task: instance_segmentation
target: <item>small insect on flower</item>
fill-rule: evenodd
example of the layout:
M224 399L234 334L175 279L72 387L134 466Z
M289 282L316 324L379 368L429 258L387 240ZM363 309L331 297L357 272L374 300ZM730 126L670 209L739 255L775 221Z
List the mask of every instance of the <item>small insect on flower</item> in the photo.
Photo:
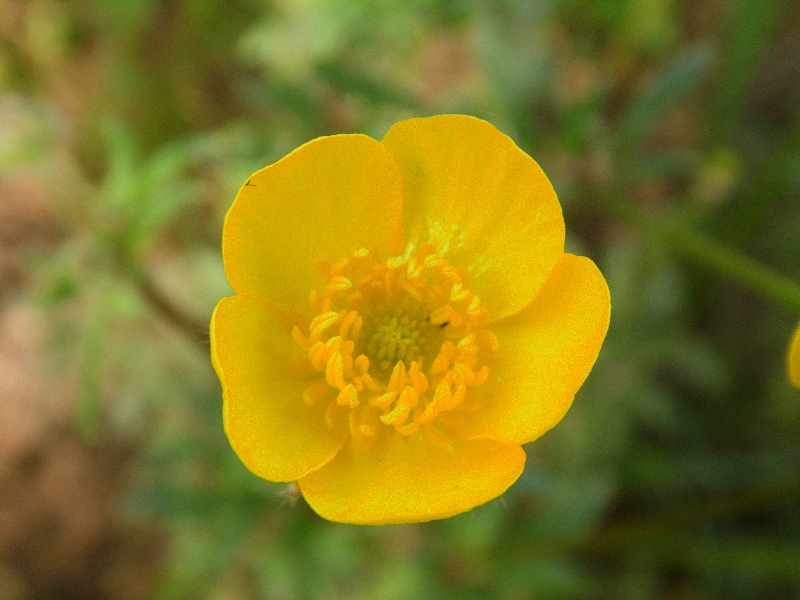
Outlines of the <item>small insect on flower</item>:
M223 388L223 423L233 449L254 474L275 482L298 482L286 498L301 493L316 513L333 521L362 524L421 522L456 515L501 495L522 473L526 457L521 445L535 440L561 420L596 360L609 324L610 298L605 280L591 259L564 253L564 222L555 191L537 163L489 123L459 114L397 122L380 142L363 135L337 135L315 139L252 175L239 191L224 221L222 251L227 277L236 295L220 300L211 319L211 358Z

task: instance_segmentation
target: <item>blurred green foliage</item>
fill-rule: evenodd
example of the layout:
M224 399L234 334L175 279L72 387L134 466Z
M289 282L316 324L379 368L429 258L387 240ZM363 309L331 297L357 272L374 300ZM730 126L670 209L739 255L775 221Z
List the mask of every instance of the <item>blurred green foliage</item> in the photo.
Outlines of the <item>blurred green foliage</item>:
M29 292L50 320L52 366L79 379L75 426L87 440L134 445L128 499L120 518L155 522L169 536L152 592L154 599L477 598L735 599L800 597L800 398L784 378L784 347L798 316L702 265L695 265L608 209L610 200L714 238L796 280L800 278L800 7L790 0L721 0L702 4L669 0L206 0L0 0L0 14L11 15L0 29L0 179L28 178L44 189L58 224L54 242L28 249ZM539 161L552 180L564 206L571 249L595 258L609 281L613 302L611 329L597 365L562 424L527 448L527 470L505 497L447 521L398 527L360 528L323 522L290 489L256 479L235 458L221 430L220 391L207 357L206 322L217 299L229 293L218 252L223 215L245 177L316 135L358 131L379 137L400 118L459 111L488 119Z

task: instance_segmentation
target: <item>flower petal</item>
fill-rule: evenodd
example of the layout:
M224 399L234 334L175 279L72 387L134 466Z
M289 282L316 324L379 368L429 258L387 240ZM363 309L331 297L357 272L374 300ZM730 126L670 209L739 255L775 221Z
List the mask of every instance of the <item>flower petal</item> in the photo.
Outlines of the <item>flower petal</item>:
M237 293L253 293L261 295L281 307L306 307L310 289L319 287L322 282L316 267L321 260L337 261L360 248L387 250L400 231L402 205L400 175L395 161L380 143L364 135L337 135L313 139L277 162L258 171L241 187L226 217L223 233L223 258L229 283Z
M789 351L787 357L787 366L789 379L794 386L800 389L800 324L796 329L789 347Z
M295 356L290 329L283 314L260 297L249 295L222 298L212 316L211 338L212 360L223 387L223 417L225 430L233 448L241 460L254 474L272 481L293 481L320 467L332 459L343 445L346 437L346 428L330 429L325 425L324 406L309 407L302 399L303 390L309 385L308 378L291 364Z
M489 380L476 390L482 407L468 416L461 433L465 436L493 439L522 444L536 439L560 421L571 405L574 395L587 377L596 359L608 328L610 313L610 295L604 278L593 262L585 257L565 254L532 303L522 313L494 324L492 329L499 339L500 350L489 364Z
M325 467L299 480L299 485L309 505L321 516L332 521L370 525L422 522L451 516L469 510L502 494L521 475L525 461L525 452L518 446L485 440L441 442L435 445L422 435L404 436L392 434L382 437L368 450L359 441L352 441Z
M560 206L553 188L538 164L515 145L512 140L485 121L462 115L442 115L435 117L402 121L388 131L382 142L396 158L403 173L404 195L404 228L410 240L420 243L434 240L440 251L445 250L451 263L467 266L471 269L470 289L477 294L494 319L517 313L530 302L563 253L564 239L564 224Z

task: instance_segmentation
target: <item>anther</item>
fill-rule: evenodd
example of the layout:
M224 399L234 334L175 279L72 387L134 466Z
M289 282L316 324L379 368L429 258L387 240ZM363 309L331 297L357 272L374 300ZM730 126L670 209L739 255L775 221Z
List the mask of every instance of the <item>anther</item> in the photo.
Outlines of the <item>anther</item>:
M375 408L384 409L388 407L396 398L398 393L396 391L392 391L383 394L379 396L375 396L369 399L368 404Z
M336 351L330 357L326 366L326 380L331 387L341 390L344 386L343 360L340 352Z
M340 392L337 397L336 402L341 406L348 406L352 408L356 407L358 404L358 394L354 384L347 384Z
M400 361L395 366L390 376L387 386L387 390L399 392L406 384L406 367L404 362Z
M343 339L347 339L351 327L354 321L358 316L358 312L354 310L350 310L345 316L342 320L340 325L339 334Z
M308 358L315 370L320 371L324 370L327 363L328 355L328 348L321 342L315 342L309 350L308 354Z
M474 386L479 386L484 384L488 380L489 370L488 366L484 365L476 374L475 372L471 385Z
M354 287L352 283L348 278L340 276L334 276L330 281L326 287L326 292L331 293L348 290Z
M454 303L458 303L465 299L469 295L468 291L464 290L462 283L454 283L451 289L450 294L450 301Z
M310 327L312 338L315 334L320 335L340 318L339 312L329 311L315 317L311 322Z
M473 333L461 339L458 344L457 347L459 351L471 354L475 354L478 350L478 347L476 343L476 335Z
M408 377L411 381L411 384L418 395L424 393L429 388L428 380L424 373L421 370L418 362L414 361L408 371Z
M369 369L370 362L367 356L360 354L354 361L354 367L360 376L361 375L366 374Z
M297 326L294 326L291 333L292 337L297 344L302 348L306 350L309 350L311 346L310 340L302 334Z
M492 353L497 353L500 349L499 340L495 334L487 329L482 329L477 332L477 337L480 345L485 347L485 349Z
M363 318L360 316L356 316L353 323L351 330L351 336L353 339L357 339L363 324Z
M381 415L380 419L384 424L389 425L389 424L402 425L407 418L411 408L406 404L397 402L398 403L392 411L385 415Z
M398 404L402 404L407 405L412 409L416 407L418 403L419 399L417 392L410 386L405 386L398 399Z
M439 353L434 360L430 370L430 375L436 375L446 372L450 367L450 365L456 356L456 349L452 342L446 340L442 345Z

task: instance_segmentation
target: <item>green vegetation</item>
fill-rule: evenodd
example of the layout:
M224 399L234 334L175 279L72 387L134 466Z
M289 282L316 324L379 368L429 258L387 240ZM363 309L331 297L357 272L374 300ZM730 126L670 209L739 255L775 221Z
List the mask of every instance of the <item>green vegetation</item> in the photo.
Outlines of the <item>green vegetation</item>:
M33 307L47 336L42 352L53 397L68 396L75 404L46 436L71 435L90 451L122 456L114 521L158 532L136 552L153 557L137 596L108 592L113 552L86 567L86 589L56 573L36 578L16 563L0 529L0 598L311 599L543 598L727 600L800 597L800 393L786 381L785 350L800 313L800 5L790 0L723 0L711 3L668 0L68 0L0 0L0 88L0 236L0 319L11 302ZM398 119L447 112L469 113L489 120L540 162L560 196L567 220L568 248L593 258L604 272L612 292L612 323L600 360L563 423L526 449L529 463L521 479L501 499L450 520L411 526L360 528L323 522L288 488L259 480L238 462L222 432L220 389L208 359L207 322L216 300L228 293L218 245L225 211L246 176L316 135L359 131L379 138ZM0 468L0 488L12 489L8 473Z

